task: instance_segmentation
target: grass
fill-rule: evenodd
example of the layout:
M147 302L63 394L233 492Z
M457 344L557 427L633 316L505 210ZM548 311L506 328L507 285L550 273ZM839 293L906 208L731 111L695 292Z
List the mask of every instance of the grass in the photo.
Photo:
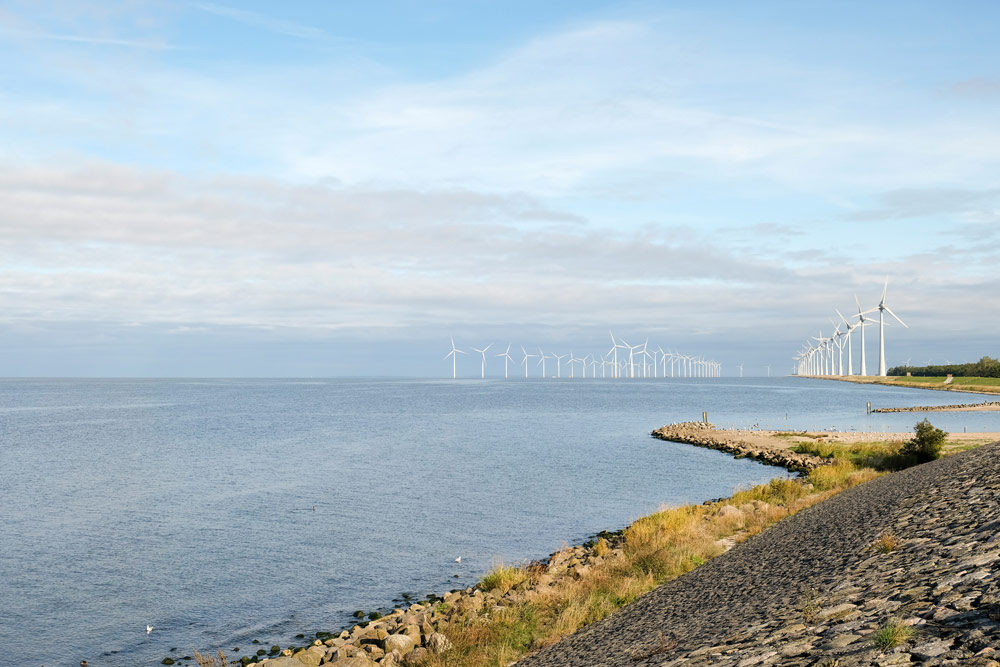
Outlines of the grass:
M874 633L872 641L879 648L884 651L894 648L903 644L910 640L916 633L915 629L911 626L903 625L898 619L890 619L885 623Z
M528 574L525 569L506 565L501 561L496 563L480 582L480 587L485 591L497 591L502 595L506 593L528 579Z
M885 442L864 442L848 444L815 442L801 442L791 449L797 453L808 454L829 459L833 459L840 463L846 463L855 467L872 469L878 471L893 471L912 466L916 463L915 458L901 454L901 443Z
M476 665L503 666L605 617L666 581L676 578L726 550L719 540L727 538L739 541L760 532L776 522L849 487L880 476L877 470L860 467L849 459L839 459L798 479L781 479L734 493L732 497L714 503L668 507L634 522L624 530L613 548L603 537L594 545L604 557L603 562L592 564L584 576L557 578L554 585L537 588L529 595L518 594L518 586L532 577L531 569L495 564L479 586L498 592L514 591L503 606L457 618L441 629L455 647L442 655L429 656L427 664L439 667L462 667ZM722 511L726 505L739 509Z
M898 537L891 533L884 533L874 542L874 548L881 553L890 553L900 548L901 542Z

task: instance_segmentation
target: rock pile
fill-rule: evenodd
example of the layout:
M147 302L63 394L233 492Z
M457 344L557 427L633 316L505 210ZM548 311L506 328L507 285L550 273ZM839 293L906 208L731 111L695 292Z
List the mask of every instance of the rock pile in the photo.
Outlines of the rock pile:
M500 608L537 596L547 587L556 585L564 578L578 579L586 575L592 567L618 555L623 547L621 533L604 533L599 535L605 539L600 549L596 549L596 543L567 547L552 554L547 560L533 563L527 566L528 578L506 591L486 590L481 585L451 592L431 604L414 604L406 609L396 609L384 616L369 622L360 623L325 640L317 639L311 646L285 650L275 657L265 658L253 663L265 667L316 667L329 664L338 667L392 667L398 665L419 665L432 654L440 654L452 649L451 643L441 630L474 616L490 614ZM242 660L246 665L259 658L255 657Z
M757 445L734 438L722 431L716 431L711 423L703 422L683 422L664 426L651 432L652 436L663 440L699 446L726 452L738 458L750 458L767 464L779 466L796 471L807 472L830 462L825 459L811 455L795 453L788 449Z

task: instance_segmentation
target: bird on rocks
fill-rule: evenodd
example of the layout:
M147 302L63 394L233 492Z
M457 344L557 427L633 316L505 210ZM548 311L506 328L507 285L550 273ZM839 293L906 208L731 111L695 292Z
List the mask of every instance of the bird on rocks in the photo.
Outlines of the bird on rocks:
M154 627L152 625L148 625L147 623L146 630L146 634L148 635L153 631Z

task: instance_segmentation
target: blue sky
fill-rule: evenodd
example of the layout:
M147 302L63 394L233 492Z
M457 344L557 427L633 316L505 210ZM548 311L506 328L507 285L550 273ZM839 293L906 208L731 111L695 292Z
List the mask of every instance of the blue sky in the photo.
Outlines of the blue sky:
M0 2L0 343L7 351L3 375L443 375L449 334L465 347L495 342L603 352L608 332L714 358L758 375L766 363L784 369L807 336L831 330L830 318L853 307L854 294L873 307L889 275L890 305L912 328L891 330L889 363L995 356L1000 293L1000 60L995 38L1000 6L992 2L717 2L372 2L140 2Z

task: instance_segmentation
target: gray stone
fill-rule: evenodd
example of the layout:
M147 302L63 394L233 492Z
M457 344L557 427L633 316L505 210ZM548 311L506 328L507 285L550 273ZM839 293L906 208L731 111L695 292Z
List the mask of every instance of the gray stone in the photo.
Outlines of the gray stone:
M942 655L950 650L953 642L954 641L950 640L937 640L924 643L912 649L911 654L923 660L937 657Z

